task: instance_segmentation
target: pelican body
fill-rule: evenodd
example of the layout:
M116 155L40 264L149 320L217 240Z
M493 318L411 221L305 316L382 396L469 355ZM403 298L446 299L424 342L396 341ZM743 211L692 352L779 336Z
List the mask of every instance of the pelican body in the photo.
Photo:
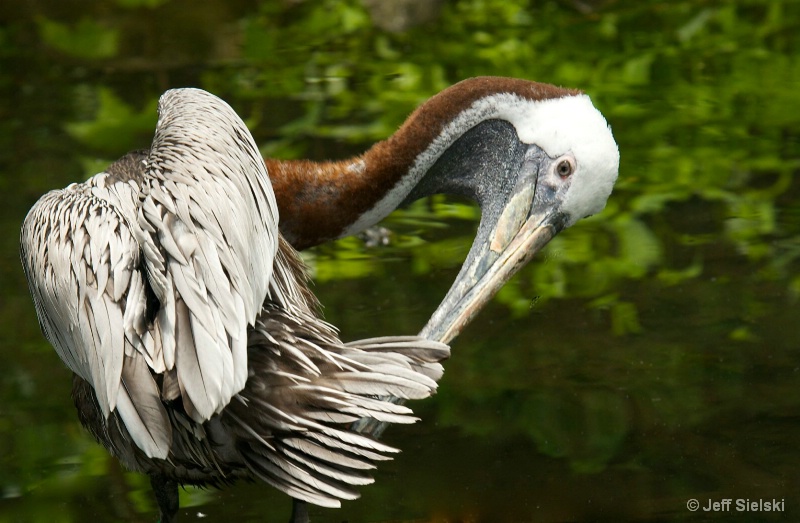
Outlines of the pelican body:
M320 319L315 298L307 288L305 270L295 251L279 236L277 208L264 163L246 126L227 104L202 90L184 89L166 92L160 100L157 130L150 150L131 153L87 181L45 194L31 209L21 229L21 256L43 332L74 375L73 396L82 424L128 468L149 474L161 511L161 522L174 521L178 507L177 484L221 485L242 478L263 480L297 499L331 507L358 496L356 487L372 482L369 471L397 450L349 429L348 424L362 417L396 423L415 422L410 410L376 398L393 396L419 400L433 393L442 371L439 361L449 355L447 345L412 336L377 338L343 345L334 328Z
M413 423L412 412L396 400L421 399L433 394L452 340L493 295L521 267L558 232L604 206L617 175L619 154L606 121L583 93L522 80L485 77L462 81L419 107L393 136L356 158L332 162L262 160L247 127L226 103L198 89L169 90L160 100L157 130L150 150L130 153L88 181L46 194L33 207L22 226L21 257L44 334L74 374L73 395L81 423L128 468L149 474L164 522L176 520L178 484L222 485L242 478L263 480L297 499L328 507L358 496L355 487L372 482L368 470L397 450L375 440L386 423ZM293 246L300 249L367 229L399 206L434 193L452 193L475 199L483 211L476 238L456 281L419 336L387 337L342 344L335 329L319 318L317 301L308 289L304 268Z

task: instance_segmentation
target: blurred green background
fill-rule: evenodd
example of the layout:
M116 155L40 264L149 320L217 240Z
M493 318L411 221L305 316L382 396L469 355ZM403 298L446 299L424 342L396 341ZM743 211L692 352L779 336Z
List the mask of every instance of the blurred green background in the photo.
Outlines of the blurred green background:
M0 521L156 521L147 479L124 471L80 427L69 397L71 377L40 333L18 259L18 230L27 210L45 191L87 178L129 150L148 147L156 123L156 97L169 87L199 86L225 99L243 116L265 155L284 158L344 158L391 134L419 103L460 79L485 74L519 77L584 89L610 122L621 151L620 178L605 211L567 230L509 284L454 345L439 395L413 406L423 422L389 430L385 438L405 451L377 471L375 483L338 511L314 509L315 521L423 522L572 521L800 521L800 180L800 5L799 1L497 0L108 0L4 0L0 14L0 496ZM343 339L417 332L443 297L471 243L479 211L467 202L435 197L393 214L383 225L391 231L389 246L371 247L354 237L307 252L327 319L341 328ZM221 492L190 489L182 493L183 521L283 521L289 518L289 499L267 486L242 484ZM728 498L785 499L785 513L688 512L689 498L706 501Z

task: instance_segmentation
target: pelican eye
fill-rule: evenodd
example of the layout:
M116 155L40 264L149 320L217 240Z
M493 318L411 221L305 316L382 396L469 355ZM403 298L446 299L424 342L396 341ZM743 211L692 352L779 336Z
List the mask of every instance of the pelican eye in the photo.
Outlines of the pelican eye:
M574 159L565 157L559 160L556 166L555 170L556 174L557 174L563 178L565 178L573 174L576 168Z

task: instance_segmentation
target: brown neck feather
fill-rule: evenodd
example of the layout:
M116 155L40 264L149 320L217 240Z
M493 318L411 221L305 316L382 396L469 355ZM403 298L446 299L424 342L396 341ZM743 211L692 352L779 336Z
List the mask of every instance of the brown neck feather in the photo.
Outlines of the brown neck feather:
M266 160L267 169L275 192L279 209L281 232L295 248L302 249L339 237L345 229L376 204L409 170L416 159L442 131L446 125L478 100L499 93L512 93L529 100L542 100L579 94L580 92L525 80L494 77L479 77L463 81L441 92L420 106L390 138L376 144L362 156L340 161L318 162L303 160Z

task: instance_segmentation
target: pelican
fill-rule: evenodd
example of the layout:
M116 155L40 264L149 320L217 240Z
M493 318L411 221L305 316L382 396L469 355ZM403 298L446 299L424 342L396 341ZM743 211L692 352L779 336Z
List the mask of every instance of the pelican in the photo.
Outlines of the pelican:
M460 82L420 106L394 135L357 158L335 162L262 160L247 128L226 102L198 89L170 90L160 98L157 129L150 150L130 153L87 181L45 194L31 209L21 229L21 257L43 332L73 375L73 396L82 424L128 468L149 474L163 523L177 520L177 484L222 485L242 478L262 480L297 499L332 508L359 495L355 488L373 481L368 472L396 450L361 432L377 435L386 423L413 423L413 412L395 400L422 399L434 392L452 341L497 290L560 230L603 208L617 175L619 154L607 123L588 97L580 92L522 80L485 77ZM335 329L319 318L317 301L307 288L305 271L295 250L367 229L400 205L441 191L474 198L483 214L474 243L456 281L419 336L393 336L342 344Z

